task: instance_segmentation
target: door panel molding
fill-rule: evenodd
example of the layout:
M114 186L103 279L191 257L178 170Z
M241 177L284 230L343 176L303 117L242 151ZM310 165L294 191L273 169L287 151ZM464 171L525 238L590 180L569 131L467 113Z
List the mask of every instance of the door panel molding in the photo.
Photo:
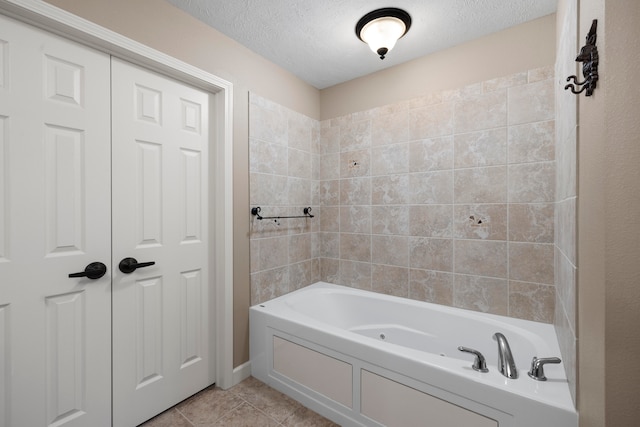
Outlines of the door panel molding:
M9 165L7 149L8 144L7 131L7 117L0 115L0 166L1 170L0 175L0 206L3 206L0 209L0 263L6 262L8 257L7 250L9 248L8 239L8 218L10 217L7 212L9 204L8 201L8 183ZM0 54L2 45L0 42ZM2 64L0 64L1 70Z
M203 343L201 337L202 311L201 307L202 291L202 276L200 270L180 272L180 307L181 329L180 333L181 339L181 370L201 360L203 350Z
M164 285L161 277L150 277L135 281L136 293L136 322L135 344L137 349L136 353L136 375L137 381L136 390L146 386L162 378L163 374L162 345L163 328L162 315L162 289Z
M86 307L84 291L46 297L45 304L47 315L46 347L47 357L47 420L54 425L63 425L83 415L86 411L85 403L87 399L85 386L87 382L85 375L85 350L86 346L84 326L86 322L85 315Z
M201 152L199 151L181 148L180 153L182 157L182 169L180 172L181 181L179 183L179 188L181 193L183 218L181 242L185 244L201 242L202 219L200 214L202 201L201 182Z
M138 204L136 211L137 232L141 233L137 237L137 248L162 246L163 240L162 196L163 192L162 183L162 145L154 142L135 140L139 174L137 181L136 195L135 199Z
M0 425L7 426L10 424L11 416L11 402L10 398L11 382L11 370L10 357L7 357L12 350L11 346L9 326L11 319L10 304L0 305Z
M233 337L232 333L233 305L233 243L232 140L232 116L233 84L205 71L109 30L39 0L0 0L0 13L34 25L125 60L202 89L212 94L214 117L217 127L212 134L212 145L209 154L211 187L213 191L211 199L217 202L210 205L211 219L209 238L211 243L210 252L218 257L210 260L211 268L210 283L215 284L212 289L212 305L215 309L215 362L216 382L222 389L233 386Z
M86 224L85 211L84 189L86 185L82 162L85 142L83 129L73 129L47 124L45 128L45 170L47 186L46 227L47 240L46 257L50 257L80 254L84 252L85 242L85 232L83 224Z

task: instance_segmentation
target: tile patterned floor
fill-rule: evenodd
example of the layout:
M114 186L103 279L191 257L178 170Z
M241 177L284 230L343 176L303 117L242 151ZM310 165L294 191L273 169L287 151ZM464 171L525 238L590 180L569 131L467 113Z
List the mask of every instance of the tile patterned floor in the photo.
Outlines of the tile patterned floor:
M206 426L219 427L338 427L338 425L308 409L302 405L254 378L251 377L228 390L212 387L206 389L142 424L141 427L202 427Z

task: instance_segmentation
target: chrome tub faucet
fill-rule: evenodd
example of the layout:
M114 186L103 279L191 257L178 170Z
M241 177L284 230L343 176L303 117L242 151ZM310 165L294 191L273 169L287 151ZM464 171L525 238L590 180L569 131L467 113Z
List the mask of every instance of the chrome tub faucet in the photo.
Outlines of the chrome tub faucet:
M506 338L502 333L496 332L493 337L497 340L498 346L498 370L506 377L512 379L518 378L518 373L512 353L508 342Z

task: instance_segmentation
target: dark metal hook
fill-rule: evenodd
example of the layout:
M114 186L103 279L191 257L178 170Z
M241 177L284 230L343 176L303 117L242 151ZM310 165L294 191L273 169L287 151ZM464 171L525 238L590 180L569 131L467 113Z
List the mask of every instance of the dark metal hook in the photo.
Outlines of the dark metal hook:
M586 85L582 86L580 90L578 91L575 90L575 86L573 84L569 84L564 87L565 90L570 89L573 94L579 94L588 89L588 86ZM587 96L589 96L588 94Z
M597 33L596 35L597 25L597 20L593 20L592 25L586 38L586 44L582 47L580 52L575 61L583 63L583 75L585 79L583 82L578 82L576 75L568 76L567 81L573 80L573 84L567 84L564 88L565 90L570 89L572 93L579 94L586 90L586 96L591 96L596 87L597 82L599 78L598 72L599 56L596 45ZM580 87L577 92L576 86Z
M570 81L573 80L573 83L576 85L581 86L588 82L587 81L587 80L580 82L577 81L577 76L574 75L567 77L566 81ZM569 86L574 86L570 84L565 87L565 88Z

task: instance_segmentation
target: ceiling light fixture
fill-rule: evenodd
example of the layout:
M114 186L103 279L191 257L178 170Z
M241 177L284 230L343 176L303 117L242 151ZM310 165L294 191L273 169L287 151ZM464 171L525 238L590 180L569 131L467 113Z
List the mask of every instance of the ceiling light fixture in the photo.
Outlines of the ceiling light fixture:
M396 8L381 8L368 13L359 20L356 26L356 33L359 39L368 44L372 51L378 54L382 61L385 56L395 45L398 39L404 36L408 31L411 25L411 17L406 11Z

